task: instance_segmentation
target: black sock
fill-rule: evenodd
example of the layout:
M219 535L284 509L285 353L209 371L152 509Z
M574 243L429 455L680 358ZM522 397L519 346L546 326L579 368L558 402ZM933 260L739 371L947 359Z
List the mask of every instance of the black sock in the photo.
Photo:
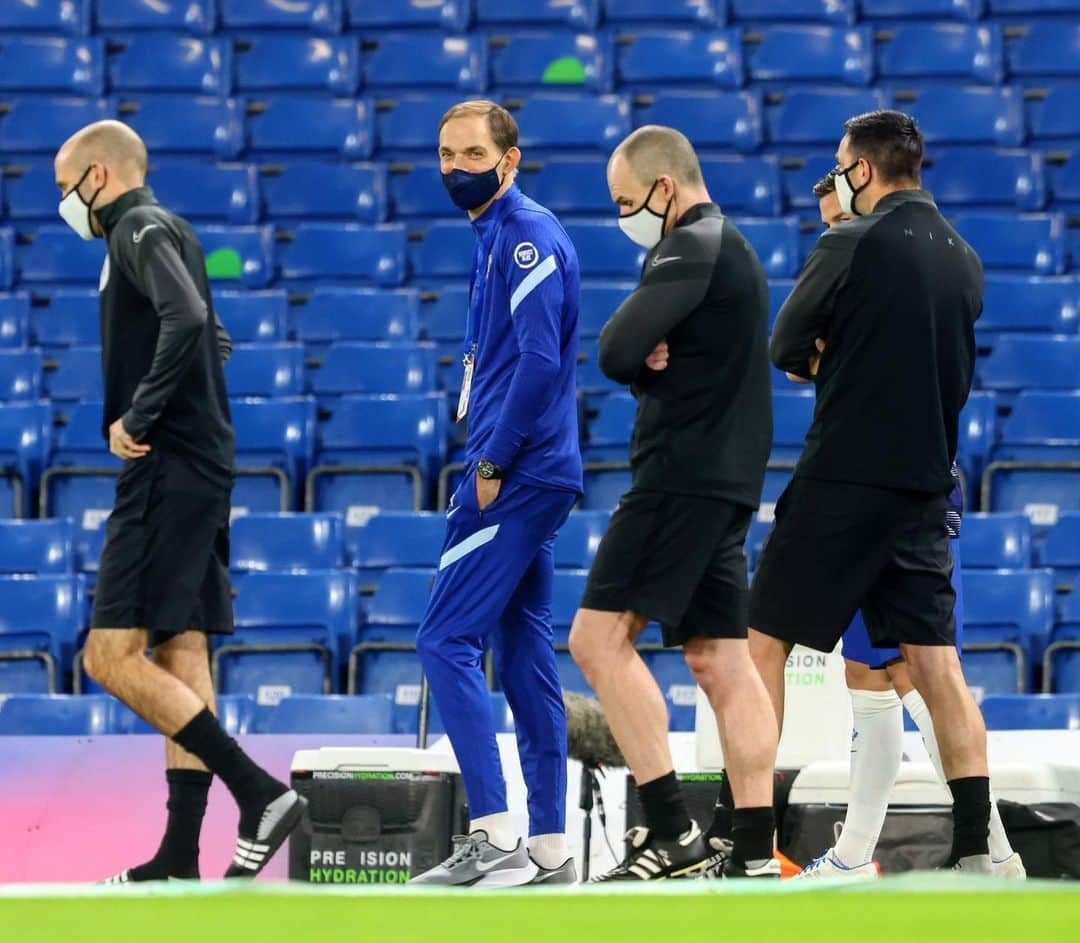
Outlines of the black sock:
M722 772L722 778L719 793L714 808L714 816L713 821L708 831L708 837L713 838L730 839L732 831L732 814L734 807L734 802L730 779L725 768Z
M953 797L953 844L949 863L954 864L962 857L989 854L988 836L990 812L989 778L976 776L950 780L948 784Z
M170 792L167 804L168 816L165 833L158 850L151 860L128 871L131 881L161 880L168 878L199 879L199 839L209 791L213 777L211 773L194 770L170 769L165 773Z
M659 778L638 786L638 792L642 805L646 826L652 835L665 840L675 840L690 829L690 818L682 794L680 784L674 770Z
M257 818L266 804L286 792L288 787L271 776L252 761L235 740L226 733L212 713L205 708L172 738L181 747L196 756L216 775L223 781L241 808L240 832L245 835L251 834L252 822L246 818L255 817L254 824L257 828Z
M738 863L744 865L749 862L768 859L773 856L775 823L773 806L765 807L739 808L732 811L732 835L733 845L732 858Z

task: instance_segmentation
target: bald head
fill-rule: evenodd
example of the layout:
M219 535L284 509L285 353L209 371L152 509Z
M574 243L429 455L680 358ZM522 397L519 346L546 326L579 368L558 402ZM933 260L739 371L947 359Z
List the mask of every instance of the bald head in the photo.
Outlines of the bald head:
M650 186L658 177L668 176L678 184L689 187L702 187L704 182L699 162L692 145L686 136L675 129L663 126L649 125L636 130L620 143L612 155L611 162L623 159L641 183Z

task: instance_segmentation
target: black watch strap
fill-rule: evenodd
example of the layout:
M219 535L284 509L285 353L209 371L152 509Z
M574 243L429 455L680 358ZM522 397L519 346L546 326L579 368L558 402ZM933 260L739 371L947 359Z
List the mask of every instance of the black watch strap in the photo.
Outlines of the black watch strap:
M488 460L480 458L477 464L477 474L482 478L486 480L501 480L504 476L503 469Z

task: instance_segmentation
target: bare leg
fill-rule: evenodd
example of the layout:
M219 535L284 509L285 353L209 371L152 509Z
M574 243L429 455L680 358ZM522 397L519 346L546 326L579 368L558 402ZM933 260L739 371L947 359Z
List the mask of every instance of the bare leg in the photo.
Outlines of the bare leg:
M154 663L190 688L206 705L209 710L216 715L216 701L210 669L207 635L200 632L190 631L169 639L154 649L153 654ZM185 769L205 771L206 767L198 758L184 750L170 738L166 738L166 766L170 769Z
M771 637L752 628L749 631L749 652L763 683L773 707L779 730L782 734L783 726L785 687L785 673L787 660L793 648L793 644Z

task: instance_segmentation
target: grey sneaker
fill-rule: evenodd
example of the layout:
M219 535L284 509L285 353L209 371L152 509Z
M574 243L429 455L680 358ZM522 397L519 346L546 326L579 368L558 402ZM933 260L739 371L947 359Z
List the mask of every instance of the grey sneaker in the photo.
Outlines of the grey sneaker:
M537 870L536 874L528 884L533 885L570 885L577 884L578 880L574 858L568 858L563 864L554 869L546 869L533 862Z
M445 861L411 880L410 884L440 886L470 886L482 883L486 886L510 886L527 883L531 874L530 861L524 843L519 839L514 849L508 852L490 844L486 831L479 830L467 835L453 836L454 852Z
M962 857L954 864L952 869L967 874L993 875L993 865L989 854L985 855L974 855Z

